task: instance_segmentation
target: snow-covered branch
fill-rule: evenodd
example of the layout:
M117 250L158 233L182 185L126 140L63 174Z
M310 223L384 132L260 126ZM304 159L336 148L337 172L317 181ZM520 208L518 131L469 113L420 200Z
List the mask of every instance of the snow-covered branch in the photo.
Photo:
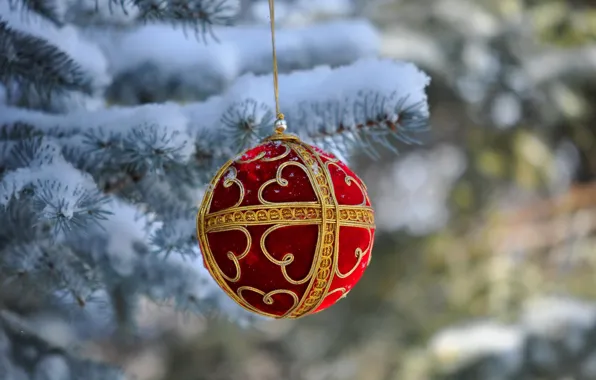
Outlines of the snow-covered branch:
M0 5L0 83L7 94L7 103L28 107L54 110L65 106L60 104L66 97L80 94L83 98L103 92L104 88L110 83L111 79L107 72L107 62L98 47L81 36L79 31L70 25L60 27L35 13L24 16L20 9L4 1Z
M0 19L0 80L7 88L16 82L21 90L31 88L47 95L53 91L61 91L76 90L89 93L91 89L91 79L71 57L53 45L49 44L45 40L10 28L8 24Z
M51 115L6 107L0 115L0 125L8 128L17 123L24 123L44 134L58 138L67 155L79 169L88 170L96 177L104 171L113 176L124 171L131 173L162 172L168 168L193 162L205 170L212 170L213 159L223 160L254 144L270 133L274 114L272 80L270 75L261 76L247 75L242 77L221 96L212 98L205 102L180 106L173 104L155 105L127 108L114 108L91 112L83 111L66 115ZM429 81L428 77L413 65L389 60L365 59L348 66L336 68L324 67L280 76L280 92L282 107L292 131L308 141L325 145L344 154L356 143L375 149L374 142L384 143L391 137L410 143L412 135L425 129L428 117L425 89Z
M217 28L214 32L219 38L219 43L202 44L187 36L183 30L172 28L168 25L146 25L132 31L90 32L88 36L102 47L110 64L114 80L107 94L115 103L134 104L149 102L161 102L169 99L200 100L224 91L240 76L246 73L265 74L272 72L270 30L265 26L240 26L233 28ZM375 57L380 49L380 39L376 31L369 22L362 20L332 22L300 28L281 29L276 33L279 67L281 72L310 69L320 65L338 66L351 64L359 59Z
M75 358L70 348L84 340L116 332L139 334L136 318L143 303L165 303L175 308L200 313L217 311L238 322L252 318L220 289L202 264L196 238L195 209L210 178L218 166L272 133L274 114L270 30L265 26L241 26L234 30L226 28L239 7L238 0L11 0L0 2L0 226L0 379L120 379L121 371ZM427 76L410 64L374 59L379 49L379 36L367 21L353 20L300 28L279 28L277 39L282 107L293 133L345 156L356 145L374 152L379 145L395 148L388 138L410 143L412 135L424 129L429 118L426 97ZM76 336L70 344L56 344L43 327L28 323L26 308L68 321ZM202 43L186 32L190 30L198 37L218 37L220 44Z
M225 25L230 23L231 19L235 16L239 9L239 0L169 0L165 1L159 0L133 0L133 2L140 10L142 19L166 19L175 22L182 22L190 25L194 25L195 30L204 34L211 32L210 28L214 25ZM109 0L110 3L119 4L123 2L120 0Z
M63 25L63 21L64 0L8 0L10 7L14 10L18 9L32 11L59 26Z
M8 0L12 8L31 11L58 25L62 25L66 19L78 25L83 25L87 22L103 18L107 18L116 14L122 16L130 21L140 21L145 22L153 20L165 20L171 23L180 24L187 28L191 28L202 35L212 34L211 28L215 25L229 25L239 10L239 0L108 0L104 1L88 0Z
M363 59L351 65L333 68L326 66L307 71L301 71L279 76L281 107L288 121L290 131L299 135L306 141L321 145L343 155L355 146L370 148L371 154L378 147L377 142L391 148L387 138L396 138L402 142L411 143L413 135L426 129L429 112L425 90L430 79L412 64L387 60ZM206 102L188 105L184 107L190 116L192 129L224 133L230 141L229 148L239 147L244 149L270 133L274 107L272 81L271 75L258 76L248 75L242 77L220 97L213 98Z
M223 95L204 102L182 106L170 104L108 109L92 112L82 111L60 116L4 107L0 113L0 122L8 137L16 125L26 125L56 142L44 144L40 140L27 146L17 145L10 141L2 142L3 150L9 157L28 157L24 159L6 161L4 177L0 183L5 203L39 181L67 181L59 188L77 191L71 182L92 183L87 191L93 190L96 183L103 192L126 194L156 211L157 204L169 211L182 209L175 204L195 204L199 197L195 188L207 181L215 168L229 158L259 141L271 132L274 110L271 76L248 75L241 78ZM380 144L393 148L390 138L411 143L413 135L425 129L428 117L425 89L429 79L413 65L385 60L362 60L350 66L337 68L321 67L311 71L297 72L280 77L282 109L286 114L291 131L306 140L323 146L345 156L353 146L364 147L373 154ZM57 215L71 215L80 203L72 201L54 204ZM94 180L83 180L79 170L90 173ZM60 170L52 169L55 165L64 165ZM177 185L159 190L169 183ZM190 186L187 190L181 184Z

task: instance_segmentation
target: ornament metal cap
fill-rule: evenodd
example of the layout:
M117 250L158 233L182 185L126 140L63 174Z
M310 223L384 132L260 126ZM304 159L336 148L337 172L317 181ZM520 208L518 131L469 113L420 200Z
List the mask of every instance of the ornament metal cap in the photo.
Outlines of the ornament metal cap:
M282 114L274 123L274 133L270 136L264 139L264 141L288 140L297 141L301 141L297 135L286 133L285 132L287 129L287 123Z
M283 119L279 118L281 119L277 119L274 125L275 129L275 132L279 134L283 134L286 131L287 127L287 122Z

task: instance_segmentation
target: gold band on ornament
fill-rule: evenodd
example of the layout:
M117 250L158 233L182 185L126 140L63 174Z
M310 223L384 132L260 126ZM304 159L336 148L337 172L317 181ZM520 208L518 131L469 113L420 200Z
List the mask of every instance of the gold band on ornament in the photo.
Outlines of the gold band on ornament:
M374 227L374 213L371 207L363 205L352 206L338 205L328 167L311 147L293 139L283 143L296 152L306 165L303 166L312 182L317 196L317 202L308 202L270 203L253 206L236 207L208 214L213 196L213 190L221 178L235 161L231 161L222 167L214 177L204 199L197 217L197 231L201 247L209 272L224 291L241 306L249 311L273 318L299 318L315 310L328 295L338 290L328 292L334 276L346 276L352 273L366 253L370 257L372 245L365 251L357 250L358 264L346 274L340 273L338 269L339 231L340 226L349 226L365 228L372 234ZM318 225L319 234L311 268L308 276L301 280L291 280L290 283L302 283L311 279L301 301L294 291L281 289L266 293L259 289L244 286L233 292L226 280L226 276L219 269L214 259L207 240L207 233L236 230L239 226L277 224L279 228L291 225ZM272 295L283 294L293 297L293 306L282 316L267 313L257 309L245 300L242 293L247 291L262 295L264 304L273 305ZM286 267L292 260L281 262L282 273L287 277ZM232 259L238 271L238 257L232 257L234 253L228 252L228 257ZM253 244L249 238L248 244Z
M323 220L323 208L319 205L305 205L305 203L294 202L290 203L280 203L276 205L264 205L240 207L229 210L224 210L224 212L213 213L206 216L205 227L208 233L214 230L222 230L228 227L238 226L259 225L271 223L282 223L289 225L320 224ZM331 222L337 222L342 225L367 228L374 228L374 212L371 207L363 206L343 206L339 205L339 214L334 209L330 208L325 209L327 220Z
M333 185L325 166L321 165L320 159L316 159L317 153L311 148L300 143L293 144L296 152L304 162L307 168L315 180L314 186L318 198L321 203L323 220L321 222L319 241L321 243L315 253L313 261L316 271L303 297L296 310L289 317L298 318L315 310L325 297L329 287L332 281L333 273L331 269L336 259L335 250L339 234L339 225L336 219L332 220L326 216L337 215L338 211L337 202L334 195Z

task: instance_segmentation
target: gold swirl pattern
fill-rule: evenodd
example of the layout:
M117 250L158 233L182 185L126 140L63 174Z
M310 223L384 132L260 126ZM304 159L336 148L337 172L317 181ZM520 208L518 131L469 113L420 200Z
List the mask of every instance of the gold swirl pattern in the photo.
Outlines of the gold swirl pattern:
M269 252L266 246L265 242L270 233L278 229L289 226L286 224L277 224L267 229L263 234L260 241L260 247L263 253L268 260L275 264L280 266L285 280L292 284L297 285L303 284L312 278L315 269L314 265L310 268L309 272L303 279L297 280L291 278L287 272L287 266L294 262L295 256L291 253L287 253L283 256L282 260L278 260L273 257Z
M313 149L318 155L328 161L335 163L339 163L341 161L336 157L332 156L325 152L319 149Z
M341 292L343 298L347 293L345 288L329 289L334 277L345 278L351 275L368 255L367 265L371 258L373 231L375 227L373 209L366 205L368 198L364 185L348 174L337 164L338 160L326 156L292 136L283 135L279 137L270 137L268 141L279 141L286 150L279 155L269 158L264 151L248 161L230 160L214 177L204 198L197 217L197 233L207 268L218 284L239 304L246 309L264 316L276 318L298 318L314 312L330 294ZM238 282L241 276L240 262L250 251L252 240L246 227L253 225L270 225L260 238L260 249L266 259L280 268L281 273L288 283L294 285L308 284L301 299L293 290L279 289L267 292L250 286L241 286L235 291L230 287L230 283ZM287 269L296 260L293 252L285 252L281 260L274 257L267 248L266 239L273 231L290 226L318 225L318 238L312 265L304 278L290 278ZM258 191L259 205L239 207L244 199L245 189L236 176L237 172L233 165L257 161L272 162L286 157L293 151L302 161L287 161L278 166L275 178L262 183ZM317 200L312 202L271 202L264 199L263 194L266 187L275 184L285 187L289 185L289 179L282 177L284 169L294 165L305 172L313 187ZM233 261L236 272L233 277L224 274L215 261L207 239L207 234L229 230L241 230L249 239L247 248L239 255L229 251L226 256ZM339 233L341 226L359 227L367 230L372 240L366 249L357 248L355 252L358 261L350 271L343 273L338 269ZM365 200L360 205L340 205L336 199L329 169L329 165L336 165L347 175L344 179L350 187L353 183L361 189ZM240 200L232 207L209 213L215 187L226 173L223 186L239 185L241 195ZM280 294L292 297L293 305L282 315L272 314L258 309L247 301L243 294L248 291L261 295L263 304L272 305L276 302L272 296Z
M312 182L312 177L309 172L307 168L302 164L298 162L292 161L287 161L280 165L277 170L276 177L273 179L267 181L260 186L258 193L258 198L260 202L264 205L275 205L280 204L275 202L271 202L264 199L263 194L264 190L270 185L276 183L281 186L284 187L288 186L289 181L283 178L282 175L284 169L290 166L295 166L300 168L304 171Z
M357 269L361 262L363 257L364 257L364 253L361 248L357 248L355 251L355 255L357 259L357 261L353 267L349 271L345 273L341 273L338 267L336 270L335 273L338 277L343 279L348 277Z
M364 256L368 253L369 257L368 259L367 266L369 265L371 257L372 243L372 229L367 229L369 236L369 244L365 251L358 247L355 251L355 256L357 259L357 261L352 268L347 273L343 273L339 270L339 266L337 267L335 272L336 276L343 279L349 277L358 267L361 263Z
M340 298L345 298L349 292L350 291L345 291L347 290L343 287L339 287L341 288L337 288L327 294L325 298L330 296L331 295L336 293L341 292Z
M350 187L354 183L360 190L362 192L363 198L362 202L359 205L363 206L370 202L369 198L366 191L366 188L361 185L360 182L353 177L348 175L342 167L336 163L340 161L335 160L337 161L329 161L325 162L325 167L326 165L327 170L329 170L329 166L333 165L340 169L345 175L346 175L344 179L346 184Z
M342 293L339 298L340 299L346 298L350 291L348 291L343 287L339 287L327 293L324 297L324 299L325 299L331 295L336 293L340 292ZM312 314L315 314L320 312L323 310L316 310L318 311L313 311Z
M242 286L238 288L237 293L238 297L243 300L250 310L257 313L262 314L262 311L259 310L250 305L244 298L242 294L243 291L252 291L264 297L262 299L265 304L270 305L274 304L274 299L271 297L278 294L286 294L291 296L293 300L293 305L288 311L277 318L283 318L291 312L295 308L299 301L298 296L294 292L287 290L274 290L267 293L261 290L248 286Z
M252 158L251 159L243 160L240 158L235 161L236 163L241 164L246 164L254 162L260 160L264 158L266 154L266 151L263 151L259 153L259 154Z
M286 157L291 153L291 149L288 145L284 144L282 145L285 149L285 151L281 154L277 156L269 158L263 158L262 161L267 162L272 162L280 160Z
M230 167L230 169L224 180L223 184L224 188L229 188L235 184L239 187L240 193L239 200L231 208L237 207L241 204L244 198L245 194L245 190L243 185L241 181L237 179L237 169L234 167Z
M241 158L237 159L235 162L239 164L245 164L255 162L260 160L264 162L272 162L280 160L286 157L291 153L291 149L288 145L284 144L282 145L285 149L285 151L281 154L277 156L271 157L265 157L266 155L266 151L263 151L251 159L245 160L241 160Z
M248 254L252 245L252 238L249 231L245 227L239 226L233 226L232 228L228 228L217 230L212 230L212 232L218 232L230 231L235 230L240 231L246 236L247 240L246 248L241 254L237 256L231 251L227 251L227 258L233 262L235 269L236 273L234 277L227 276L222 270L221 275L227 280L231 282L236 282L240 279L241 275L240 261Z

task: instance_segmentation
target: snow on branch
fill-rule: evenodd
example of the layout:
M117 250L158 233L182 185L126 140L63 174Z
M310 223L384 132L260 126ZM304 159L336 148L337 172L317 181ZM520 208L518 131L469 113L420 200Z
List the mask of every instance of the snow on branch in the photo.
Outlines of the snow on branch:
M97 111L81 111L63 115L54 115L8 107L0 108L0 137L6 136L6 140L0 142L1 150L18 159L7 160L0 185L6 202L18 198L21 192L38 184L53 183L54 189L49 199L41 190L33 192L46 212L61 223L73 224L76 217L85 215L96 220L103 215L100 199L92 192L96 190L124 197L157 214L159 218L189 228L166 229L154 235L154 241L162 252L183 252L194 243L185 231L192 231L191 209L200 199L200 185L205 184L218 166L241 151L255 144L272 132L274 106L271 76L248 75L241 78L221 96L212 98L205 102L185 105L168 104L104 109ZM393 149L397 140L411 144L413 135L425 129L428 119L428 108L425 91L430 79L412 64L383 60L366 59L349 66L336 68L324 67L280 76L282 110L287 116L290 131L309 141L345 156L355 146L362 146L373 154L380 144ZM10 138L16 125L27 125L32 136L27 143L15 143ZM79 191L72 183L79 181L90 185ZM37 185L41 189L50 189L45 185Z
M170 20L176 22L181 22L192 27L203 35L207 33L212 33L212 25L226 25L230 23L232 18L237 14L240 4L240 0L133 0L133 2L140 10L142 19L147 19ZM109 0L110 3L121 4L123 0Z
M174 29L167 25L148 25L129 32L95 33L91 36L102 46L111 65L115 79L108 94L116 103L135 104L148 100L157 102L169 99L203 99L222 92L241 75L246 73L265 74L272 72L270 30L265 26L240 26L233 28L216 28L215 33L221 42L214 44L201 44L185 35L183 31ZM350 64L359 59L377 56L380 48L380 40L376 31L369 22L361 20L331 22L302 28L281 29L276 33L279 67L281 72L310 69L320 65L338 66Z
M283 75L279 77L281 108L288 121L289 131L298 134L305 140L321 145L338 153L345 154L355 145L363 148L373 155L379 144L393 150L394 144L390 138L407 143L415 143L412 136L427 129L429 112L425 90L431 79L412 64L387 60L363 59L351 65L337 68L324 67ZM270 133L274 115L274 101L271 75L262 76L246 75L238 80L222 97L213 98L206 102L185 106L195 130L205 129L219 132L229 143L229 149L244 149Z
M64 9L62 0L8 0L10 7L14 10L20 9L23 10L29 10L34 12L52 22L58 26L63 26L63 17L62 10Z
M121 159L128 165L141 165L144 161L147 166L159 171L161 166L167 161L177 161L184 162L192 153L192 144L188 144L187 117L180 111L180 107L174 104L165 104L123 108L117 107L92 111L83 110L62 115L56 115L10 107L1 107L0 124L5 132L1 135L11 136L11 126L21 122L46 135L60 140L63 148L81 148L86 149L85 153L89 158L96 154L103 152L112 156L110 161ZM157 161L148 162L146 155L155 153Z
M210 33L213 37L212 30L213 25L229 25L239 10L239 0L83 0L76 2L66 2L62 0L9 0L10 8L31 11L60 26L67 20L79 25L88 25L99 19L107 20L113 15L117 20L130 22L159 20L176 24L182 24L185 29L192 29L198 35L205 37Z
M77 90L90 93L90 79L77 63L69 56L43 39L36 37L11 29L6 22L0 20L0 81L6 85L17 83L21 89L32 88L41 93L47 93L58 90Z
M169 104L105 110L94 112L84 111L61 115L55 115L9 107L0 107L0 152L3 158L0 170L0 206L10 207L22 198L31 200L40 220L50 222L55 237L84 226L88 232L91 227L90 222L98 223L107 229L102 220L111 220L107 197L98 194L118 195L139 204L144 204L147 211L158 213L159 220L172 220L180 218L193 225L187 215L200 196L197 181L207 180L204 167L202 176L194 174L200 166L195 160L195 137L189 133L187 117L177 105ZM183 251L194 243L194 230L189 227L187 234L177 230L178 251ZM16 127L27 132L21 142L14 141ZM172 237L162 241L164 251L171 245Z
M60 199L71 200L73 194L64 194L57 187L47 183L37 183L36 188L0 208L0 222L8 227L0 231L0 276L5 285L9 284L20 292L32 292L45 303L56 304L70 313L84 313L112 304L113 312L100 310L92 311L90 318L112 320L115 315L132 315L130 311L123 312L123 308L134 310L140 294L159 302L172 299L177 308L200 313L208 311L215 305L228 307L233 315L233 309L226 305L219 289L196 258L198 249L195 239L194 222L191 218L171 221L161 229L154 216L144 214L138 206L119 201L111 197L104 202L88 200L87 206L101 207L102 215L86 225L84 229L64 228L58 236L53 236L45 211L40 214L35 204L45 200L46 208L58 204ZM170 259L166 261L160 253L165 251L160 243L173 240L166 235L172 232L181 241L177 242L182 248L192 245L194 250L185 263ZM64 169L46 167L46 176L65 177ZM114 303L113 299L122 287L126 287L127 301ZM76 219L76 215L62 215L65 223ZM44 194L47 198L31 202L29 197L40 198L37 194ZM92 325L101 329L104 321L98 321ZM244 318L241 312L236 314L240 318ZM197 265L189 266L194 261L198 261ZM9 182L6 175L2 181Z
M22 195L30 202L30 206L38 216L38 222L44 222L55 237L75 227L85 226L89 221L96 221L105 218L106 212L102 206L108 201L103 195L99 193L93 180L87 173L78 170L63 159L60 145L46 137L34 137L17 142L3 142L4 152L0 174L0 207L4 208L13 202L18 202Z
M1 109L0 124L6 130L19 123L29 125L34 129L59 140L65 155L77 168L90 172L105 191L102 177L118 178L119 173L138 185L147 173L174 175L172 181L188 177L188 184L197 173L188 170L189 165L208 177L218 164L254 144L271 132L274 114L272 79L270 75L260 76L248 75L241 78L221 96L212 98L205 102L185 105L168 104L78 112L65 115L51 115L12 108ZM324 67L280 76L280 93L283 111L286 115L291 131L300 135L305 140L324 146L341 154L346 154L352 146L358 145L374 153L379 143L391 149L395 144L391 139L412 143L414 134L425 130L429 113L425 89L430 79L412 64L385 60L364 59L349 66L336 68Z
M77 91L88 94L104 88L111 80L107 73L107 62L98 47L81 37L74 27L59 27L36 14L31 14L25 18L19 11L3 1L0 6L0 80L8 92L13 92L15 97L32 91L47 98L52 93L70 91Z

